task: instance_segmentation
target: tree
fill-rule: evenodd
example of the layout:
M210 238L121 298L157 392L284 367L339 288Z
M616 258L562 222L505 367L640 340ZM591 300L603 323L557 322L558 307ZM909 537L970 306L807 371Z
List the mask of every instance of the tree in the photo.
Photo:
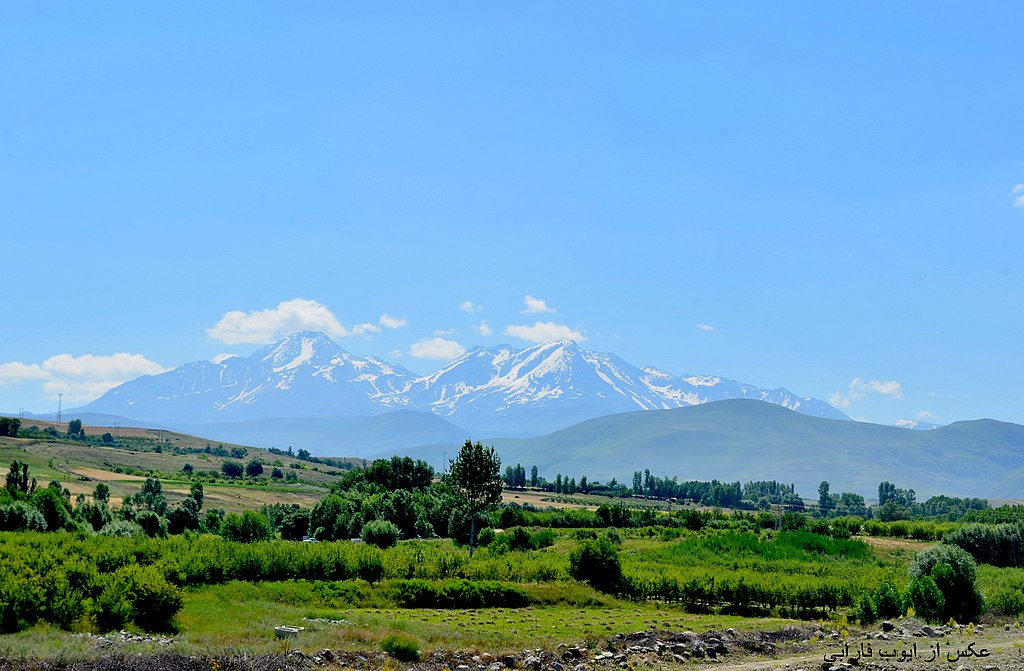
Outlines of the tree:
M264 473L263 463L256 459L252 459L247 464L245 468L245 474L250 477L258 477Z
M820 512L823 517L828 516L829 511L832 507L832 500L829 492L830 488L830 485L828 481L821 481L818 488L819 498L819 506Z
M268 519L264 516L253 511L244 511L240 516L234 513L227 515L221 527L221 533L227 540L243 543L251 543L268 540L273 537L273 532Z
M108 485L102 482L97 484L94 489L93 496L95 502L109 503L110 495L110 490Z
M240 462L225 460L221 466L222 473L228 477L241 477L244 472L244 467Z
M82 421L79 419L74 419L69 422L67 432L68 436L75 438L84 438L85 434L82 425Z
M912 579L916 581L926 576L930 577L942 595L943 601L937 614L933 614L935 620L944 621L950 618L962 623L974 622L981 613L982 599L976 586L977 570L975 561L968 552L956 546L943 544L928 549L916 555L909 572Z
M535 464L531 468L530 482L530 486L535 488L539 486L539 477L538 468Z
M20 427L20 419L16 418L0 417L0 436L17 437Z
M502 481L500 473L500 459L493 447L484 447L479 441L474 444L468 438L461 449L457 458L451 462L447 481L450 485L470 516L470 557L474 549L476 516L494 507L501 501Z
M37 483L35 478L29 479L29 465L15 460L11 464L9 473L6 478L6 488L12 496L24 498L33 494L36 488Z

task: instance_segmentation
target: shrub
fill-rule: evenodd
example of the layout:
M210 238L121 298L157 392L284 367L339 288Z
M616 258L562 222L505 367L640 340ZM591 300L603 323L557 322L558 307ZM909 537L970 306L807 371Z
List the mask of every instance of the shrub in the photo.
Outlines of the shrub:
M945 599L931 575L922 575L912 581L907 590L906 604L914 609L915 616L930 622L943 621L942 616L945 604Z
M981 613L982 601L976 586L977 572L976 564L972 556L964 550L956 546L943 544L928 549L916 555L909 574L913 580L930 575L945 600L941 615L942 620L953 619L959 622L974 622Z
M612 593L618 591L622 584L622 570L620 557L617 549L610 541L604 538L582 541L571 551L569 556L570 564L569 573L574 579L591 584L595 588L602 591Z
M160 537L164 539L167 535L167 525L166 520L153 511L145 510L139 513L136 519L137 524L141 527L145 534L152 538Z
M356 564L356 571L359 577L371 584L379 582L383 576L384 570L384 565L381 559L377 554L361 556Z
M221 533L227 540L243 543L252 543L272 539L273 531L268 520L265 516L253 511L245 511L240 515L232 513L225 518L221 527Z
M897 617L903 614L904 610L903 605L903 600L899 590L895 585L889 582L883 582L876 590L873 599L877 616L881 618L886 618Z
M362 532L362 538L364 542L382 549L387 549L397 544L400 536L400 530L394 523L384 520L374 520L364 524Z
M487 527L479 531L477 538L477 547L483 547L490 546L495 540L496 534L493 528Z
M167 631L171 629L171 620L184 604L180 590L167 582L157 570L150 566L143 567L132 565L116 571L115 576L127 586L126 595L135 623L147 631Z
M857 604L856 616L862 625L868 625L873 623L878 620L878 615L873 599L868 595L864 595Z
M1024 526L1017 524L988 525L984 524L972 524L964 526L945 535L942 543L956 546L970 553L977 562L1004 567L1024 567Z
M390 634L382 639L380 643L382 650L399 661L410 662L418 661L420 657L419 646L416 640L404 634Z
M9 505L0 507L0 531L46 531L46 520L38 510L21 501L17 501Z

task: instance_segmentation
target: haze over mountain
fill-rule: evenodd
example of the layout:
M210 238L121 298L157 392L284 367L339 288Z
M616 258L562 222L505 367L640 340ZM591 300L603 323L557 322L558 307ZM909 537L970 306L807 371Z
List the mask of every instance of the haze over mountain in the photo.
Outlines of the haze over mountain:
M402 436L362 446L367 449L426 444L458 434L520 437L541 435L588 419L634 410L664 410L731 398L759 399L814 416L849 419L824 401L800 397L785 389L768 390L715 376L674 375L654 368L639 368L612 354L587 351L570 340L517 349L506 345L472 349L435 373L420 377L399 365L349 353L321 332L303 332L292 335L247 357L231 357L217 363L206 361L190 363L158 375L140 377L116 387L76 412L107 415L199 431L212 424L215 437L233 440L263 438L256 444L286 444L320 451L350 445L352 427L389 412L403 410ZM317 419L309 425L288 421L288 431L269 419ZM351 433L341 444L341 436L324 445L324 435Z

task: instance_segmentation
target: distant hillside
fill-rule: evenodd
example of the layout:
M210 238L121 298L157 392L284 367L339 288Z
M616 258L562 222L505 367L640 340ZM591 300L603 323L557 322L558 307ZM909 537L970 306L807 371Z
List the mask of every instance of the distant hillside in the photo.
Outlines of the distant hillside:
M681 480L745 480L775 479L795 484L799 494L813 498L822 479L830 482L832 492L851 491L873 497L881 480L917 490L919 499L935 494L1008 498L1024 497L1024 426L989 420L960 422L930 431L909 431L903 428L811 417L760 401L729 400L670 410L626 413L593 419L539 438L494 440L504 463L536 464L549 479L559 473L602 481L631 478L633 471L648 468L657 476L676 476Z

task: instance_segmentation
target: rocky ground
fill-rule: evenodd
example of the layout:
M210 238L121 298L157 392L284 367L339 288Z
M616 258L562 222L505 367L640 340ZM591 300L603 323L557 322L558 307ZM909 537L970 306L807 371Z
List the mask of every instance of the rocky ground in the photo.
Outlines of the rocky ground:
M716 671L1016 671L1024 671L1024 634L1016 624L937 627L911 619L882 623L877 629L857 632L840 631L827 625L806 625L786 627L776 631L744 632L735 630L696 632L648 631L614 635L589 648L582 645L561 645L556 648L503 652L437 650L426 652L418 662L400 662L379 651L328 650L304 651L297 648L282 654L215 658L175 653L173 638L145 637L126 632L90 637L98 654L87 660L0 660L0 671L71 669L86 671L171 671L284 671L318 669L350 669L354 671L501 671L617 671L621 669L666 669L695 665L716 667ZM135 642L159 647L160 652L140 654L127 652Z

